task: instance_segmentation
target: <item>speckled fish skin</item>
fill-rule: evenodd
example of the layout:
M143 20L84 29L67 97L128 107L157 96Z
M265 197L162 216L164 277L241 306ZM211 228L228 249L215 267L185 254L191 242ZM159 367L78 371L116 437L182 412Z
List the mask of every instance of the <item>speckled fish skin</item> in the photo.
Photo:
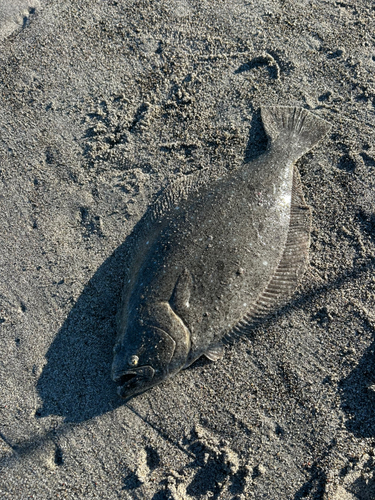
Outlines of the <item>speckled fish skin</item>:
M293 267L293 251L304 257L291 282L294 289L307 257L309 222L299 223L291 221L296 197L304 204L302 192L294 186L298 181L294 163L327 133L329 125L323 120L301 108L271 107L262 109L262 118L269 140L268 151L253 162L245 164L223 177L214 178L195 189L182 189L182 195L164 203L165 208L154 217L143 241L135 241L138 248L134 261L129 266L129 278L125 286L125 298L120 315L118 336L112 370L112 375L121 397L128 398L144 391L189 365L203 354L214 361L222 356L222 338L245 319L251 310L255 310L262 294L266 294L271 303L276 296L290 295L290 282L287 287L284 280L275 281L275 274ZM301 210L308 210L306 206L300 206Z

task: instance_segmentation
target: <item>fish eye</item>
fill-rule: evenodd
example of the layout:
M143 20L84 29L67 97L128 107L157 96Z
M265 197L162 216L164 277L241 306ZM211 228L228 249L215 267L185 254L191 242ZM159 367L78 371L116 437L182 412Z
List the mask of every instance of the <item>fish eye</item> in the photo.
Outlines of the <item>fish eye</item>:
M130 357L128 361L128 364L133 367L137 366L139 359L139 357L135 355L134 355L130 356Z

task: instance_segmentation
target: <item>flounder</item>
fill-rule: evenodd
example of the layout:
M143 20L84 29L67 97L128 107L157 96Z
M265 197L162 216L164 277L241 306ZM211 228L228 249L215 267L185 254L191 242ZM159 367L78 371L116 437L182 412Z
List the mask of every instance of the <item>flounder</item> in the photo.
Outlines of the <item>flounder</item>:
M118 338L114 350L112 377L118 387L118 394L123 398L129 398L150 388L190 365L202 355L214 361L222 357L224 344L239 336L247 334L254 324L289 299L303 273L308 256L311 216L303 196L299 175L294 163L323 137L331 127L327 122L304 109L291 107L266 107L261 109L262 120L269 142L267 152L250 163L246 163L221 177L211 171L200 172L170 186L148 211L130 236L129 250L123 299L118 318Z

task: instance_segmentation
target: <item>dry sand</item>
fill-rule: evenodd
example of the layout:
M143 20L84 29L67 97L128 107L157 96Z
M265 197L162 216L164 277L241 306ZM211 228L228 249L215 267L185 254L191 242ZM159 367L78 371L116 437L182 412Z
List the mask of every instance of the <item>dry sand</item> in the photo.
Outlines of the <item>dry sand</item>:
M0 267L0 499L259 499L373 500L375 496L375 309L375 141L375 7L371 1L238 0L41 0L37 2L2 0L0 7ZM217 364L202 360L167 382L123 404L110 377L116 307L121 292L125 239L160 189L175 178L203 168L232 169L264 152L267 143L258 112L262 104L297 105L311 110L332 123L331 134L298 162L306 199L314 211L310 266L290 305L256 331L248 342L238 342Z

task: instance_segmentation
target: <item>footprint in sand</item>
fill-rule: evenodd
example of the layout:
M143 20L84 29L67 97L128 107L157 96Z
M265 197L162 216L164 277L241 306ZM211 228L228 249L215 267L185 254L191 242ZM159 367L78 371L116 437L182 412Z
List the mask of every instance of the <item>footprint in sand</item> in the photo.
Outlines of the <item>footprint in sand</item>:
M40 0L0 0L0 42L17 30L21 29L27 22L30 16L34 14L36 10L40 7Z

